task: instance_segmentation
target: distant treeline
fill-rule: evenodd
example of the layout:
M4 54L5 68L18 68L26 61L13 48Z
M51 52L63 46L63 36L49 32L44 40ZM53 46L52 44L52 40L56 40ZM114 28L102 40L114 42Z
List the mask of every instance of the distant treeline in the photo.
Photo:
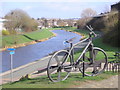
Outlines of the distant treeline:
M73 26L55 26L52 28L68 28Z

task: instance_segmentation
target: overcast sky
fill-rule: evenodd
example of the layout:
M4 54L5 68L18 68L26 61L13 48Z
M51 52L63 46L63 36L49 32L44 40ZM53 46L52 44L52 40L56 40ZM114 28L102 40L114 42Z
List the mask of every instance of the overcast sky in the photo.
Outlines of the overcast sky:
M21 9L27 12L31 17L36 18L40 17L51 18L80 18L80 17L82 10L86 9L87 8L91 8L97 12L98 14L106 11L110 10L110 5L117 3L120 0L65 0L67 1L63 0L2 0L4 1L0 1L0 17L4 17L5 15L6 14L12 10L17 9Z

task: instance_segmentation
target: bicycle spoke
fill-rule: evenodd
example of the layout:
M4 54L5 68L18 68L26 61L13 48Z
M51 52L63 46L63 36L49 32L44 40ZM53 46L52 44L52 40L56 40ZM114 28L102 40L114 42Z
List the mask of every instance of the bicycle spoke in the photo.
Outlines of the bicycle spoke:
M98 62L98 64L103 63L105 63L105 59L101 60L99 60L95 61L96 65Z
M69 54L68 51L64 50L62 50L57 52L51 57L51 58L48 64L48 67L47 72L48 76L51 81L56 82L62 81L66 79L67 79L68 76L70 72L67 72L63 69L67 66L65 65L68 65L68 62L67 61L71 59L70 56L67 55Z
M60 64L63 65L68 58L67 54L65 55L64 56L62 61L64 61Z
M90 67L89 63L85 63L84 68L85 71L88 67Z
M90 64L85 62L84 66L84 70L86 70L89 66L90 68ZM82 68L83 70L83 64L82 62L79 66L79 68Z
M89 59L86 55L85 57L85 60L90 61L90 57Z
M57 62L58 65L60 65L60 62L58 56L55 56L55 58Z
M104 71L105 68L107 64L106 65L107 61L107 56L105 52L103 52L105 51L99 48L95 48L97 47L93 48L94 54L94 61L90 60L91 56L90 58L90 53L92 52L88 51L90 50L86 51L85 56L85 61L84 59L85 65L84 64L85 75L90 76L94 76L99 74ZM80 67L79 67L81 72L83 73L83 66L81 63L82 66Z
M94 57L95 59L98 53L98 51L94 51Z
M60 76L61 72L60 70L58 73L58 81L62 80L61 79L61 74Z

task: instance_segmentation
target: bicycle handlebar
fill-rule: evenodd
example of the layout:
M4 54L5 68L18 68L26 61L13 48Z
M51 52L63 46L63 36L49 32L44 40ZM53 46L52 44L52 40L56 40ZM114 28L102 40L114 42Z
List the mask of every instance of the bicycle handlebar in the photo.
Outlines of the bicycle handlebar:
M92 25L87 26L89 25L86 26L90 32L90 34L93 34L95 38L96 36L97 38L97 34L94 33L96 32L94 32L92 27L90 26ZM72 43L73 40L77 38L75 37L68 40L63 41L66 43ZM87 39L88 39L88 38L87 37Z
M90 31L96 38L97 36L98 35L94 33L96 32L94 32L92 27L90 26L92 25L87 26L89 25L85 26L89 29L87 30L91 30Z

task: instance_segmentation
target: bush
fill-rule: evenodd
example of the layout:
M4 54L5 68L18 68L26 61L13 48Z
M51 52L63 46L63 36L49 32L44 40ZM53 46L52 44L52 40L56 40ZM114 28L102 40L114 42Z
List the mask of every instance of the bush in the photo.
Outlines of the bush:
M2 35L9 35L10 34L8 30L2 30Z
M113 30L108 31L103 37L103 42L106 43L110 44L111 45L116 47L120 47L119 40L120 42L120 37L119 36L120 32L118 28L119 25L117 24L111 29Z
M106 15L108 16L97 17L93 18L90 22L86 23L93 26L92 27L95 29L93 30L99 30L103 32L104 34L103 38L103 42L108 44L112 46L119 47L120 47L120 45L118 44L120 40L120 36L119 38L120 33L119 26L120 22L118 18L119 18L120 13L116 12L111 12Z
M108 18L106 22L106 25L104 26L106 26L104 31L104 35L103 42L111 45L116 47L120 47L119 42L120 39L119 34L120 36L119 26L120 22L118 21L118 17L119 13L115 13L111 12L108 16Z
M69 28L73 26L71 26L55 26L52 28Z
M9 31L11 35L16 35L17 33L17 31L15 30L11 30Z

